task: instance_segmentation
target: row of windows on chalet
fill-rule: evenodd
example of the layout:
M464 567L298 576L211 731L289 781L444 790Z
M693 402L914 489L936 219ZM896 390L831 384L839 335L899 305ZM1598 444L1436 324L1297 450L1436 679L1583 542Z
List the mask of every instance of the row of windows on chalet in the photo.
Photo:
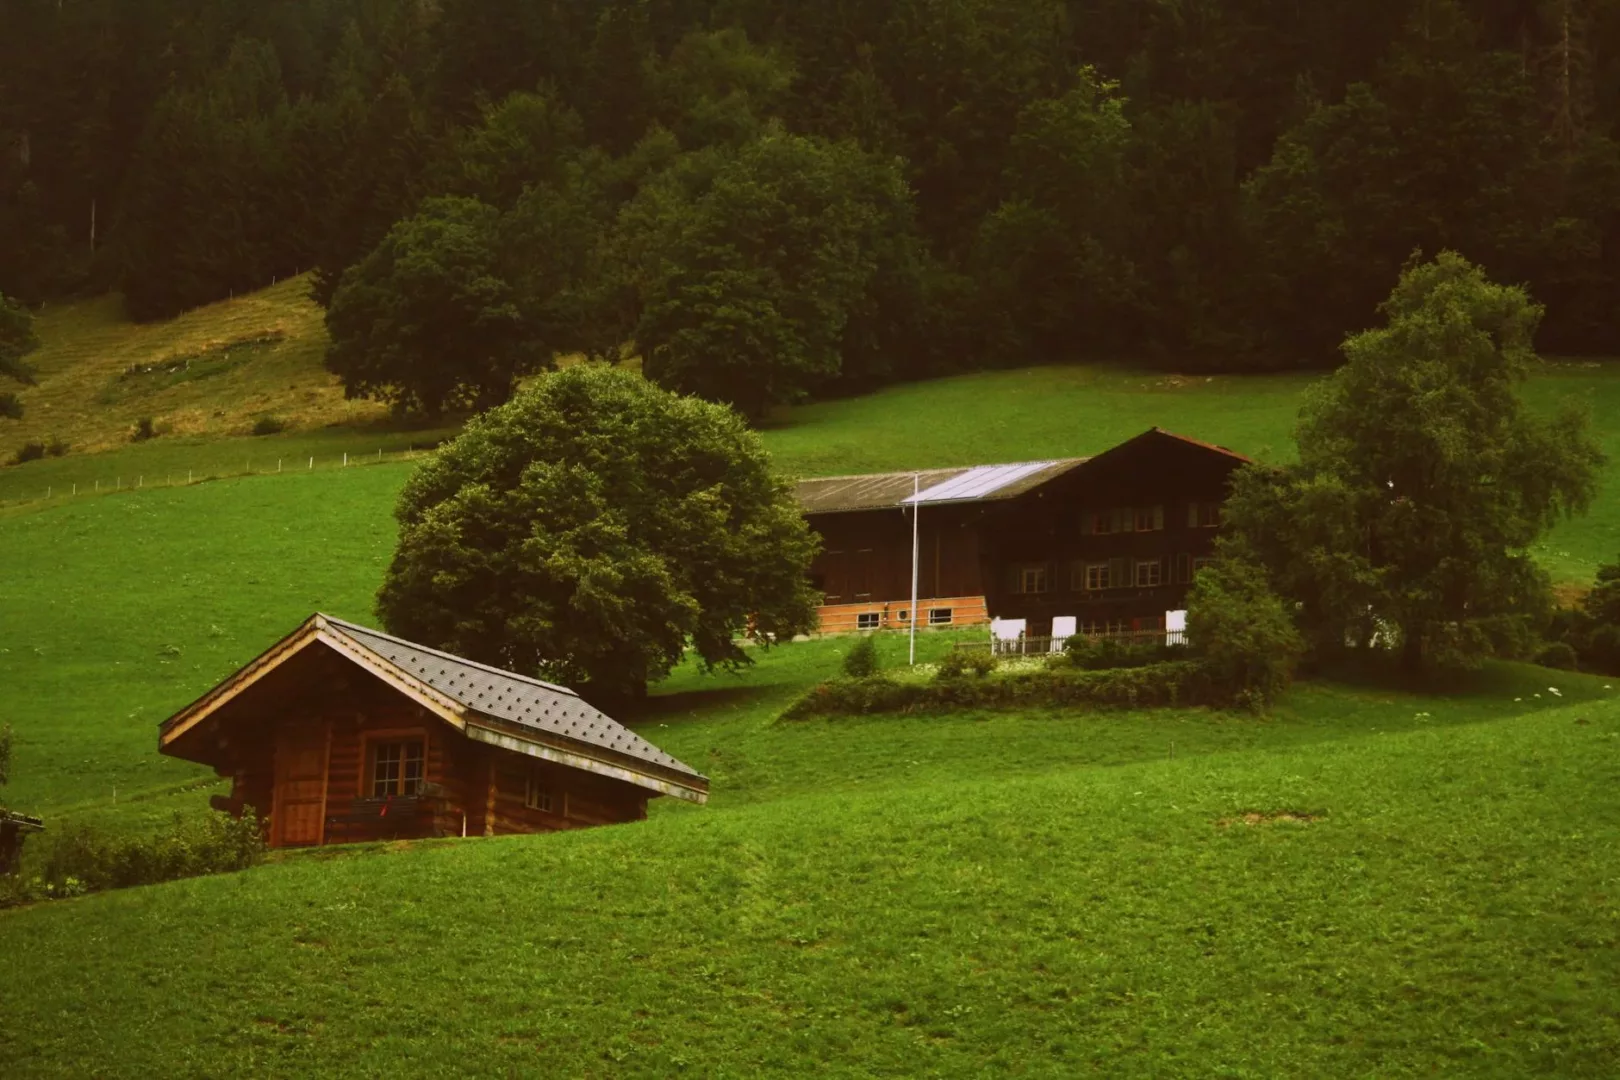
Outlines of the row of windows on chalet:
M1189 584L1198 571L1213 563L1213 556L1182 554L1169 558L1115 558L1095 561L1077 560L1069 565L1068 591L1082 593L1104 592L1109 590L1151 588L1169 583ZM1053 592L1053 565L1045 562L1026 562L1013 565L1009 571L1008 589L1013 593L1027 595Z
M1082 535L1106 535L1163 531L1166 526L1166 508L1164 503L1144 506L1122 507L1084 512L1081 521ZM1221 504L1216 501L1192 501L1184 504L1186 528L1218 528L1221 522Z
M368 770L371 781L371 795L376 798L417 795L423 790L426 757L423 740L408 740L371 743L371 759ZM566 805L553 805L558 802L538 767L531 767L527 780L525 802L527 808L544 812L556 812L566 815ZM559 798L565 802L567 796L564 792Z

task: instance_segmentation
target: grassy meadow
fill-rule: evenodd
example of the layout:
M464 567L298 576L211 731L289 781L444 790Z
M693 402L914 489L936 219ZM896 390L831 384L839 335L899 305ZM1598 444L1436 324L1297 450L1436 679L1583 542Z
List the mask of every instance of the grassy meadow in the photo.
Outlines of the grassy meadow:
M648 738L712 777L714 796L705 808L657 800L646 823L546 836L388 844L284 855L255 870L0 912L0 1076L365 1075L388 1072L594 1076L1073 1076L1612 1076L1620 1039L1620 692L1606 680L1508 664L1424 693L1352 677L1301 682L1266 719L1201 710L972 712L781 723L782 707L838 668L847 639L774 648L738 676L679 669L629 721ZM156 725L316 610L371 623L371 600L395 541L390 509L412 465L393 454L426 437L314 413L285 435L235 439L232 425L0 470L0 720L17 731L7 804L48 818L135 831L202 808L218 784L206 770L156 755ZM1155 424L1282 462L1306 375L1185 377L1066 366L963 376L790 410L764 437L782 469L804 476L1092 453ZM1620 553L1620 489L1612 484L1591 516L1559 527L1537 554L1560 580L1577 583ZM1620 471L1620 366L1557 364L1530 384L1534 405L1586 399ZM252 378L295 339L291 333L233 368L157 390L178 397ZM281 458L288 471L166 486L150 478L213 460L211 475L242 471ZM31 488L144 476L140 490L38 500ZM952 637L923 633L920 659L942 656ZM904 638L880 638L886 665L905 661ZM344 470L332 461L380 450L382 462ZM73 377L92 349L41 379Z

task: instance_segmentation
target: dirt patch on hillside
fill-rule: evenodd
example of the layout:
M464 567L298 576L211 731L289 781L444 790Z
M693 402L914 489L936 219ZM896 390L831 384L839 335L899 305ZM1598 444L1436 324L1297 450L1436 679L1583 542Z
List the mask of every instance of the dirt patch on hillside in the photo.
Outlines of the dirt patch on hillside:
M1287 810L1278 811L1248 811L1218 820L1216 824L1221 828L1229 828L1235 825L1253 826L1277 823L1300 824L1310 824L1320 820L1326 815Z

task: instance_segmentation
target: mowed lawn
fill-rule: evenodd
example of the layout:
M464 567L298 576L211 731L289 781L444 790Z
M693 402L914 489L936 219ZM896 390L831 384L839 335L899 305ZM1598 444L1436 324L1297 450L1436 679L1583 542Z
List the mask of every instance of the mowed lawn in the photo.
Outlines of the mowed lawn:
M548 836L438 842L288 859L251 871L0 913L0 1073L141 1076L447 1074L609 1076L957 1076L1612 1076L1620 1038L1614 988L1620 979L1620 708L1590 699L1505 716L1511 697L1412 700L1392 693L1323 688L1268 721L1204 714L909 717L782 727L740 708L707 720L671 714L662 741L715 771L720 795L709 808L670 807L642 824ZM1565 696L1604 694L1578 679ZM713 765L736 754L731 776Z
M419 843L283 858L255 871L0 912L0 1076L447 1073L613 1076L897 1075L1611 1075L1619 1048L1620 708L1607 681L1503 664L1445 693L1417 695L1370 685L1302 684L1269 719L1204 712L965 714L779 724L781 706L837 666L848 641L827 640L775 649L742 677L680 670L632 721L639 731L712 777L716 796L703 809L657 801L647 823L571 834ZM0 717L18 730L11 804L66 822L144 829L178 808L201 810L215 781L203 770L155 754L156 724L317 609L365 621L395 536L389 512L408 465L385 464L140 491L0 514ZM767 436L785 466L805 473L1091 452L1152 422L1116 413L1136 390L1076 381L1066 411L1091 400L1095 427L1064 450L1055 420L1023 448L924 421L855 452L888 395L831 405ZM1063 413L1061 385L979 409L986 421ZM964 400L1058 370L928 383L954 409ZM810 424L850 444L844 463L816 459ZM1200 435L1243 448L1208 407ZM922 635L923 660L939 655L949 638ZM903 638L882 640L887 663L903 660Z

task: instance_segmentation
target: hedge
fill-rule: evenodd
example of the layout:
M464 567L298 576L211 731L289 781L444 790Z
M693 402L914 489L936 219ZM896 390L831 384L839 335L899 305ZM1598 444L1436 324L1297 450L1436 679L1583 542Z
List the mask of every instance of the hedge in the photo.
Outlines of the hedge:
M1219 703L1202 665L1193 661L1173 661L1142 667L1090 671L1062 666L982 677L964 676L934 679L928 682L900 682L884 676L833 679L815 687L781 714L783 719L972 707L989 708L1055 706L1168 707Z

